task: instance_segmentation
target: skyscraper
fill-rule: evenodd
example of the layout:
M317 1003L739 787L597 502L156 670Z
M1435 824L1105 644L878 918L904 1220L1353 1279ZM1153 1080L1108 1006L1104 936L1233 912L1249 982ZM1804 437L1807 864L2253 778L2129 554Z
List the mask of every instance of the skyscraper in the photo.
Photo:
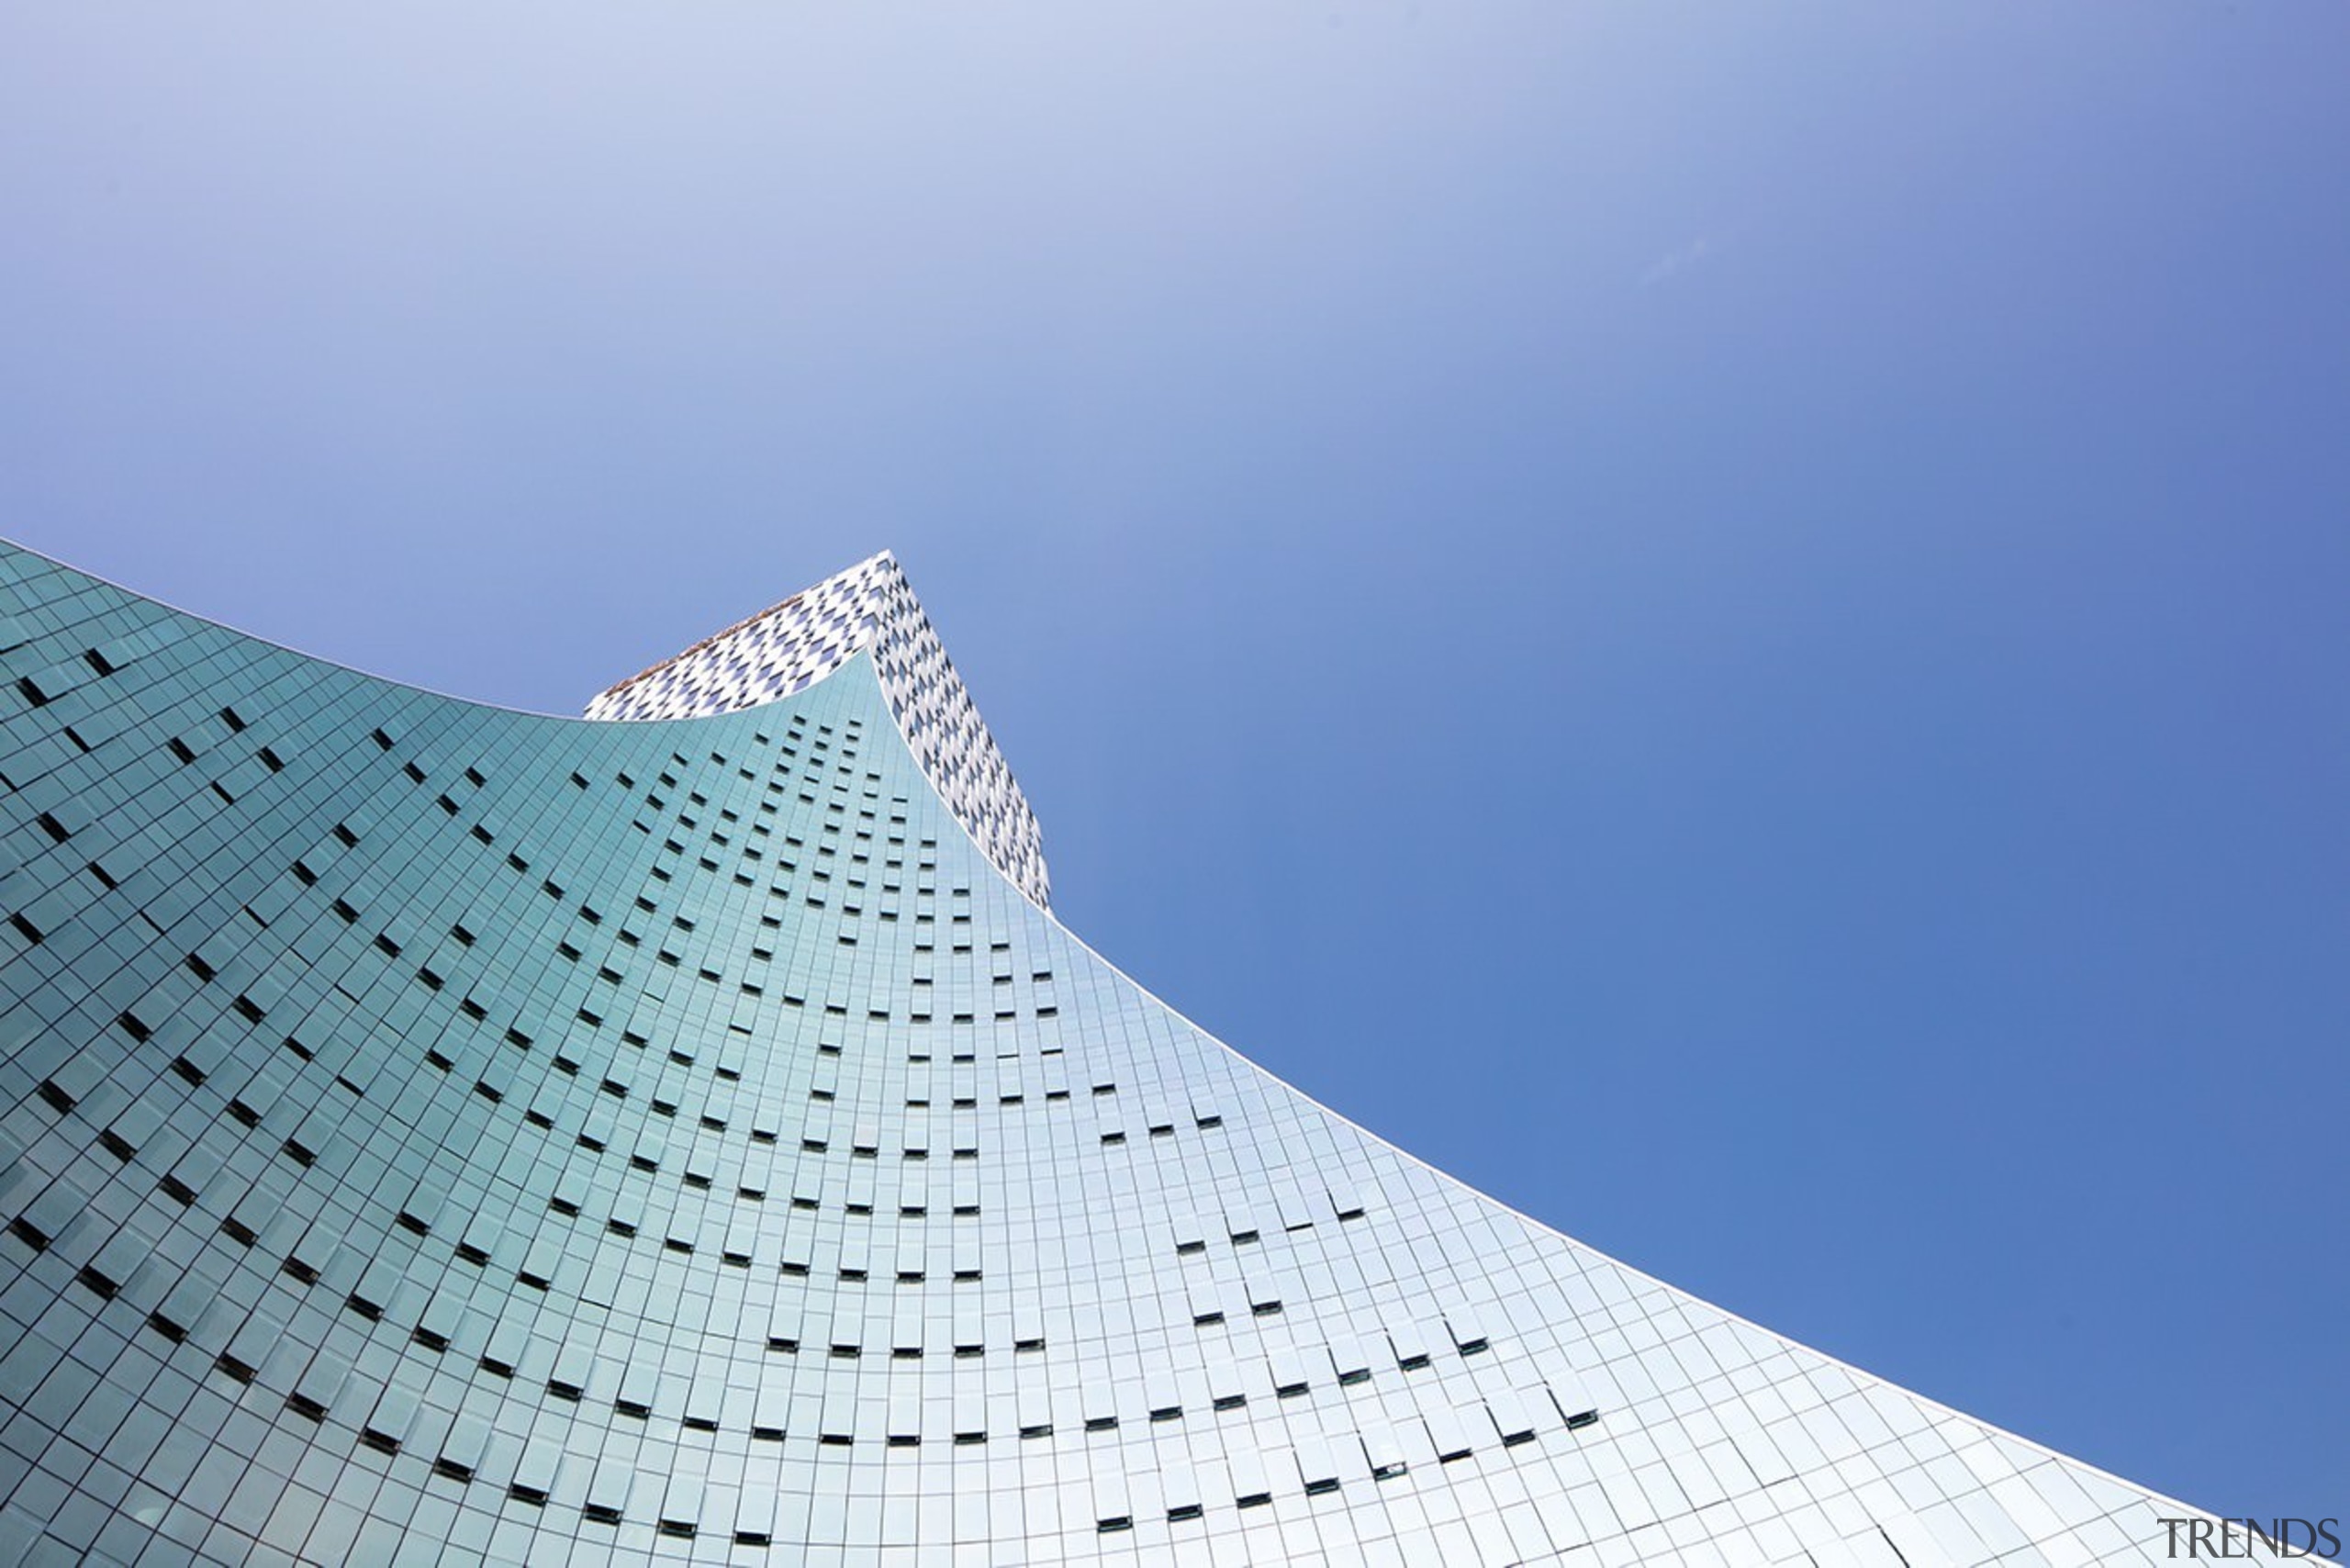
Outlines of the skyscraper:
M246 638L11 547L0 555L0 1562L1087 1562L2053 1564L2161 1562L2173 1504L1870 1377L1673 1290L1461 1187L1257 1070L1098 958L1053 917L1037 824L893 560L880 555L604 692L579 721L499 711L392 684Z

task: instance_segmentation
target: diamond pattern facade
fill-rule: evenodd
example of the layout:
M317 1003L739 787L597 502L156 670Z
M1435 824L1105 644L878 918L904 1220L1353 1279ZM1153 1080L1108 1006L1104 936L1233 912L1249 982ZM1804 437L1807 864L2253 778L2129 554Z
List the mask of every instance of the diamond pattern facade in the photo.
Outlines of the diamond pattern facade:
M484 709L337 668L208 624L11 547L0 551L0 1562L36 1563L1363 1563L2068 1564L2160 1562L2168 1503L1751 1326L1485 1200L1331 1114L1200 1032L1091 952L1029 894L1008 774L934 660L874 632L920 615L885 556L598 700L599 722Z
M676 719L744 711L802 690L863 651L869 653L891 716L932 786L997 869L1039 905L1049 907L1049 883L1036 820L894 557L885 551L601 693L588 705L587 717L598 720Z

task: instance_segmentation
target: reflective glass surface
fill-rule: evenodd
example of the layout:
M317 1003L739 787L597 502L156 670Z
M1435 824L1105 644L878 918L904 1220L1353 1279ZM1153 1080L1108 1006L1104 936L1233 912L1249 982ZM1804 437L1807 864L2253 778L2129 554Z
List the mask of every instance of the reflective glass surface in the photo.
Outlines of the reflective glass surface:
M1102 961L996 869L908 747L867 654L767 704L696 719L588 722L482 708L336 668L186 616L11 547L0 553L0 1562L1590 1563L2046 1564L2161 1561L2167 1503L1745 1324L1467 1191L1273 1081Z

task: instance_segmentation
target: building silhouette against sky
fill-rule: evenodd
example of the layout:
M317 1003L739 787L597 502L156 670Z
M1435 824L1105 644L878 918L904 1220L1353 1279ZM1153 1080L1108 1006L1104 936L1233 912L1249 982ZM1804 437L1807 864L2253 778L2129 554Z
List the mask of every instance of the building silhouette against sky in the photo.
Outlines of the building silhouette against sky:
M1098 958L1052 916L1038 825L893 560L881 554L596 697L583 721L481 707L330 666L176 611L11 546L0 554L0 1562L1627 1563L2054 1565L2164 1562L2169 1502L1874 1379L1672 1289L1458 1185L1259 1071Z

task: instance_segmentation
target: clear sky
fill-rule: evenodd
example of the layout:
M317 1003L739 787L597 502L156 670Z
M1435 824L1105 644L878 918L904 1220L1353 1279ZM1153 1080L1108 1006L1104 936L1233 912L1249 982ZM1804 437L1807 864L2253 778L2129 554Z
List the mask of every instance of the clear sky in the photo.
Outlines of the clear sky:
M881 546L897 550L1040 814L1062 917L1173 1004L1338 1110L1536 1216L1769 1327L2155 1488L2230 1514L2350 1514L2350 6L2322 0L1737 5L1246 0L1079 5L17 5L0 19L0 532L171 601L318 654L442 689L552 711Z

